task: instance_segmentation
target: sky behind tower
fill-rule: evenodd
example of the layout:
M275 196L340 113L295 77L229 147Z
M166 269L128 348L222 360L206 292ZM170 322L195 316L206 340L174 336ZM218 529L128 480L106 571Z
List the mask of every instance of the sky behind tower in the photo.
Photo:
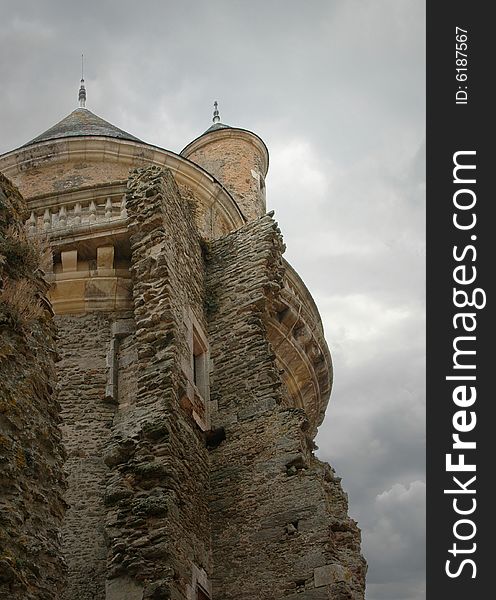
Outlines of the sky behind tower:
M423 600L425 552L424 309L425 3L414 0L250 0L171 1L87 0L77 3L58 0L5 0L0 21L0 153L22 145L64 117L77 106L81 51L84 55L88 109L145 141L177 152L211 125L213 100L218 100L222 122L254 131L265 141L271 153L266 195L268 210L274 209L287 245L286 257L303 277L320 310L334 362L335 382L327 414L317 439L319 456L334 465L350 498L350 515L358 520L363 532L363 551L369 563L367 600Z

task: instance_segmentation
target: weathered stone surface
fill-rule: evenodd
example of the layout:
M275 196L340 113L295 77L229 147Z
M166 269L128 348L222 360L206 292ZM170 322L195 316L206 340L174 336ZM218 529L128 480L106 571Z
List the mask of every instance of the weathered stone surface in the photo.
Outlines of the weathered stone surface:
M231 193L246 220L251 220L261 216L266 212L265 189L265 178L268 167L268 153L265 145L259 137L248 131L231 127L208 132L194 141L181 151L181 155L186 157L200 165L219 180Z
M210 571L210 532L207 500L208 478L208 455L202 433L191 415L180 403L188 384L182 366L190 357L185 318L188 310L193 312L197 321L203 324L204 273L200 243L190 205L182 199L170 173L157 168L135 171L130 178L127 195L136 332L132 337L137 348L134 373L136 386L124 409L121 397L104 457L111 470L107 480L106 502L108 507L107 534L110 543L107 587L115 579L130 578L143 590L144 598L174 598L186 600L188 585L192 583L193 565L200 565Z
M335 583L350 583L352 579L352 573L340 564L333 563L314 569L314 583L315 587L321 587L327 585L331 585Z
M297 593L299 598L336 598L331 586L337 581L337 575L324 582L322 574L314 578L314 570L331 565L349 575L344 583L350 598L363 599L365 567L359 552L360 536L355 523L348 518L346 498L331 468L317 460L312 453L313 444L306 434L306 418L304 410L284 407L284 389L267 334L266 326L283 281L282 245L276 224L270 217L264 217L211 244L207 274L207 288L213 297L216 308L209 316L209 331L214 367L211 395L219 408L213 426L225 428L225 440L211 451L210 501L214 566L213 597L225 600L282 598Z
M66 497L69 506L62 529L63 548L68 567L68 583L64 600L105 600L105 581L106 553L104 533L106 510L104 505L105 479L108 468L103 460L103 454L116 406L105 402L105 388L107 379L106 355L111 339L111 315L98 313L91 313L80 316L65 315L57 317L60 360L58 367L59 397L61 402L63 423L62 427L64 443L67 451L68 490Z
M143 600L143 586L138 584L132 579L128 577L121 577L108 581L106 587L106 600Z
M303 283L282 258L284 248L276 222L264 213L267 154L262 141L248 132L223 130L187 147L190 157L208 169L232 192L232 196L208 174L180 156L130 141L87 139L58 140L0 158L31 196L33 211L25 216L20 202L9 206L0 244L2 281L28 281L29 307L42 307L22 315L4 303L0 326L7 339L0 348L0 369L7 364L7 398L26 391L19 406L12 401L0 416L0 447L8 467L0 502L7 502L6 525L13 549L0 555L0 583L15 600L198 600L278 600L363 600L365 564L360 554L360 531L347 514L347 499L331 467L315 459L313 439L329 397L331 363L317 309ZM27 218L31 234L46 231L54 252L51 295L59 329L58 393L62 408L64 443L68 453L68 510L62 526L62 548L68 565L68 587L63 594L64 568L57 531L63 515L60 439L51 360L54 341L42 280L32 275L35 264L22 236L16 238L9 227ZM43 540L35 549L25 545L30 536ZM166 163L172 170L143 166ZM0 202L13 195L6 187ZM33 327L18 326L26 317ZM136 167L126 184L128 167ZM37 520L25 518L32 508Z
M59 529L66 508L62 495L65 485L63 470L64 451L61 442L59 408L55 390L55 330L50 306L46 299L47 285L39 268L39 253L24 234L25 205L21 196L5 177L0 173L0 598L7 600L50 600L60 597L65 579L65 565L61 554Z

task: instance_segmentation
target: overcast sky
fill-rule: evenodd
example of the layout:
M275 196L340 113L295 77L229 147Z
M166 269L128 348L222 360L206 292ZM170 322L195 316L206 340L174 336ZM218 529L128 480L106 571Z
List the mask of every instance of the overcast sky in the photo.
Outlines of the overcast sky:
M54 124L77 106L81 51L85 54L88 109L143 140L177 152L211 124L212 100L218 99L222 122L254 131L264 139L271 155L266 194L268 209L274 209L285 238L288 259L302 276L319 305L334 363L335 383L327 415L318 435L319 456L334 465L350 498L350 511L363 530L363 551L369 563L367 600L421 600L425 597L424 578L424 449L424 261L425 49L424 2L419 0L272 0L220 1L121 0L41 1L3 0L0 24L0 153L19 146Z

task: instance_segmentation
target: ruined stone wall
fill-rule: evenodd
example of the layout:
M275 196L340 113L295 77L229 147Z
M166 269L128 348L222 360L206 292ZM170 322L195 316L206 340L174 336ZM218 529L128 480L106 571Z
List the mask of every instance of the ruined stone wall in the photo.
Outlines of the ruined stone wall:
M39 254L26 238L23 227L26 208L20 195L5 177L0 174L0 598L7 600L52 600L60 597L64 585L65 567L61 552L59 531L65 508L62 496L65 485L63 471L64 454L59 427L59 407L55 392L55 335L51 309L45 295L48 287L39 269Z
M307 416L302 408L289 408L267 330L283 285L283 246L276 223L268 216L257 218L263 206L252 203L251 223L213 242L199 242L193 197L182 197L171 173L156 167L135 170L128 182L127 201L134 311L101 312L58 316L58 387L63 419L63 437L68 455L68 510L64 521L62 450L54 376L55 340L44 280L33 273L36 267L21 230L23 203L13 188L1 178L0 203L0 271L3 292L0 304L0 378L0 600L196 600L197 583L215 600L363 600L365 565L360 553L360 532L347 513L347 499L332 468L315 459ZM212 367L209 393L201 413L191 385L192 325L209 334ZM64 594L65 565L63 554L68 564L68 586Z
M191 207L180 195L172 175L157 168L135 170L128 183L127 203L131 249L131 264L136 332L121 349L131 358L134 344L136 386L134 399L129 377L121 377L127 396L126 407L119 407L104 458L110 469L106 490L107 522L109 553L107 600L175 599L188 600L195 598L193 584L200 574L204 579L211 570L208 504L208 455L202 433L183 403L187 384L183 366L189 358L187 315L190 310L199 323L203 324L203 264L200 245Z
M225 440L211 450L211 483L210 502L214 567L213 598L221 600L273 600L281 598L300 600L363 600L365 565L360 553L360 535L355 523L347 515L346 498L332 469L315 458L312 453L313 444L306 434L308 426L303 409L284 408L281 381L267 337L266 324L274 295L279 293L282 283L282 246L276 224L266 216L211 244L208 264L207 291L213 308L209 320L209 332L214 369L211 384L212 399L219 406L213 427L224 428Z
M59 396L62 408L63 428L63 437L68 456L66 465L69 486L66 497L69 507L62 527L63 550L68 566L68 583L64 600L105 600L106 544L104 534L106 513L104 505L105 479L108 469L103 460L103 451L109 436L116 406L106 401L105 395L107 380L107 354L110 347L112 315L95 312L76 316L64 315L56 318L59 335L58 347L61 359L58 365Z

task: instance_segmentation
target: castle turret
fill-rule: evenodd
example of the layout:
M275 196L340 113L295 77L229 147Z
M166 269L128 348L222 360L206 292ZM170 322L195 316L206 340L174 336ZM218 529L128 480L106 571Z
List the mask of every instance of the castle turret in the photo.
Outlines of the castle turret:
M347 513L347 498L333 469L313 456L314 438L324 415L332 384L332 364L317 306L299 276L283 258L284 246L277 223L265 211L265 177L268 166L268 149L256 134L221 123L216 104L212 126L179 154L146 143L87 110L84 80L78 93L79 108L20 148L0 156L0 171L18 186L26 201L28 235L46 240L54 259L45 268L58 333L56 363L62 439L67 456L67 510L46 517L53 545L24 545L20 530L37 535L46 525L12 520L16 555L0 556L10 569L3 578L0 563L0 600L36 600L22 589L13 590L10 579L18 572L49 573L58 600L296 600L363 600L366 566L360 552L360 531ZM34 486L33 469L55 464L53 444L35 443L32 432L17 428L7 440L0 439L0 456L7 446L13 477ZM33 382L42 381L50 345L42 342L32 359ZM44 475L39 488L26 488L39 516L46 512L39 497L56 505L57 496L43 488ZM32 398L43 408L45 384L35 397L12 388L10 407L23 406ZM62 555L67 565L67 587L59 593L63 582ZM19 242L3 246L15 258Z
M232 127L221 122L217 102L214 102L214 108L213 125L200 136L187 145L181 152L181 156L187 158L197 164L216 177L233 196L247 221L262 216L266 212L265 189L265 178L268 170L269 158L267 147L261 138L252 132L241 128Z

